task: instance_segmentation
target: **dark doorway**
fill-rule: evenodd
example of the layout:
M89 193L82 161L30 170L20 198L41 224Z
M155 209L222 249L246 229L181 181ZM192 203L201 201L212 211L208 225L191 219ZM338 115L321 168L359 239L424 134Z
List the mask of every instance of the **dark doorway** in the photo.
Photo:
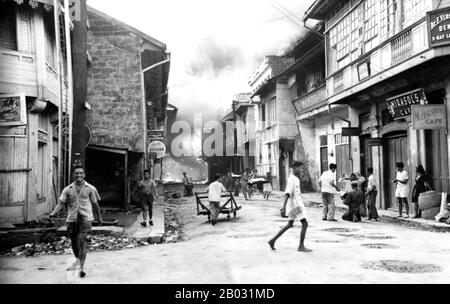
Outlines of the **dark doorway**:
M86 151L86 181L95 186L100 194L101 199L100 206L104 209L121 209L125 208L126 201L125 188L125 168L126 154L116 153L88 148Z
M405 165L405 170L409 173L408 161L407 163L409 152L408 154L407 136L407 132L399 132L385 137L384 146L384 154L385 166L384 183L386 191L385 192L385 208L388 209L388 208L397 209L398 207L396 204L395 196L396 184L393 183L396 177L396 162L403 162ZM410 185L411 183L411 176L410 178Z

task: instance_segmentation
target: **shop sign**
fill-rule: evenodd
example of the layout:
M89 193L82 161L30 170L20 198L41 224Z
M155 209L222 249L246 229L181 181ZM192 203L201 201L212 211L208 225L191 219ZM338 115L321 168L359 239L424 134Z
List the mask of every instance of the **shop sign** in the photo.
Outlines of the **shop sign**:
M148 151L149 155L154 156L156 157L154 158L162 158L166 153L166 147L164 143L160 141L154 141L150 143L148 147Z
M411 116L411 105L423 105L428 104L425 94L423 89L418 89L413 91L409 92L387 99L387 103L388 107L390 113L394 119L399 119Z
M412 106L412 116L413 128L414 130L425 129L447 129L447 123L446 104L441 104L439 105L416 105Z
M427 19L429 34L429 42L431 47L448 44L450 44L450 6L439 10L433 11L427 13Z
M352 127L354 128L348 127L350 128L342 128L342 136L359 136L361 135L361 131L359 127Z
M26 123L26 103L25 94L19 95L0 95L0 126L4 126L25 125Z

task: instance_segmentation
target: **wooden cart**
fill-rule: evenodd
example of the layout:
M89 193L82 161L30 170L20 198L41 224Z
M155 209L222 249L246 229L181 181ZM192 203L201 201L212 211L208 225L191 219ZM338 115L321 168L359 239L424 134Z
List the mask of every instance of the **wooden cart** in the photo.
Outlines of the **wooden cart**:
M224 205L220 207L220 214L226 214L229 221L232 213L235 219L238 211L243 207L238 206L231 191L222 194L221 197L224 198L228 198ZM208 198L208 192L195 192L197 207L197 215L206 215L208 218L208 223L211 219L211 212L207 205L209 205Z

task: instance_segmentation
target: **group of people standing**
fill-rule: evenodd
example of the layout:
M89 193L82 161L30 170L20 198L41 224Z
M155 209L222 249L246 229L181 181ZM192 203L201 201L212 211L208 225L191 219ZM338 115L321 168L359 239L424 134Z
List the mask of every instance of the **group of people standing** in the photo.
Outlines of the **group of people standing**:
M334 200L335 194L340 193L345 205L348 205L348 210L342 217L343 220L356 222L361 221L361 218L367 216L370 221L377 221L379 217L376 205L376 199L378 192L375 178L373 174L374 170L370 166L367 170L367 179L355 173L351 173L350 180L351 188L346 191L341 191L336 184L336 173L337 166L334 164L330 164L329 169L322 174L319 180L319 184L321 188L323 204L323 220L334 221L338 221L334 218L335 210L335 204ZM409 177L404 165L401 161L396 164L396 178L392 181L396 186L395 196L399 207L399 217L403 217L403 206L405 209L405 217L409 218L409 206L408 202L409 190ZM421 216L418 201L419 195L431 189L428 177L422 165L416 167L416 176L415 183L412 195L412 201L414 205L414 218L418 218ZM340 182L345 180L341 177Z

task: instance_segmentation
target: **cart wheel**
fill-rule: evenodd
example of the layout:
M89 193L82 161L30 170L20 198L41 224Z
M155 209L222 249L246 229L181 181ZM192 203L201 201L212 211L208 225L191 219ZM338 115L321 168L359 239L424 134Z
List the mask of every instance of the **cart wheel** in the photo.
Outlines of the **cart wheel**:
M236 217L236 211L233 213L234 217L235 219Z

